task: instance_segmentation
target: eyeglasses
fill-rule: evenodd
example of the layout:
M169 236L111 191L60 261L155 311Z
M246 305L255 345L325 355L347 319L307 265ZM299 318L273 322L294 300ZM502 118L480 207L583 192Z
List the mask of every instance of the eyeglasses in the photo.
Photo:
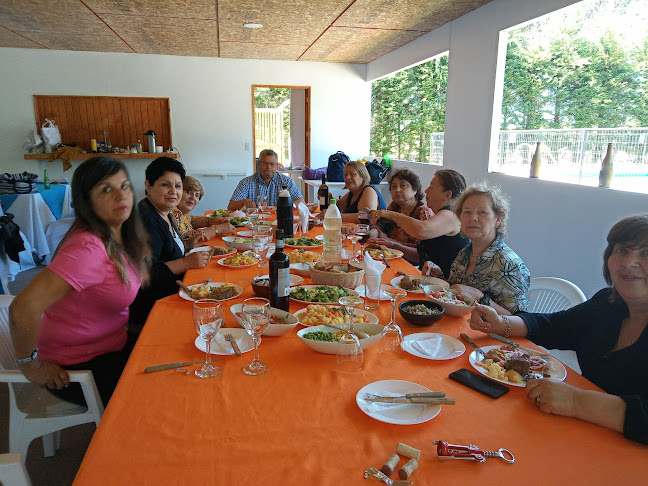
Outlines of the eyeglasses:
M273 163L261 161L260 162L259 160L258 165L265 167L273 167L271 168L277 167L278 164L277 163Z

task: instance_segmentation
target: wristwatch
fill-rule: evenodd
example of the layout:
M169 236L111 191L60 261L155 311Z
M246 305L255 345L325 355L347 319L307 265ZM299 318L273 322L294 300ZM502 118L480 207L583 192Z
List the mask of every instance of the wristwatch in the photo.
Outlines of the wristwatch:
M17 359L16 360L17 363L21 364L30 362L34 360L38 357L38 348L35 348L31 355L25 358Z

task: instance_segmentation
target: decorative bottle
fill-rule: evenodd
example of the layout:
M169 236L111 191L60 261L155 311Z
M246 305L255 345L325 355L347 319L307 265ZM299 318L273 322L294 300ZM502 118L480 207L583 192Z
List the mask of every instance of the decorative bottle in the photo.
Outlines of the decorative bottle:
M541 142L537 142L536 149L531 161L530 168L530 178L538 178L539 176L541 161L540 150Z
M613 158L612 160L613 145L612 143L608 143L607 151L602 163L599 178L599 187L604 187L609 188L612 180L613 174Z

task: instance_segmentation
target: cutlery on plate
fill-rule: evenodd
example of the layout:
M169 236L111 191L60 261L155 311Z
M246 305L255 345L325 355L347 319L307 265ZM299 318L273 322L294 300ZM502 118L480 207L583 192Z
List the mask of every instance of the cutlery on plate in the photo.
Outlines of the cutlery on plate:
M355 335L360 339L364 339L370 337L366 332L358 330L355 330L351 332ZM336 325L330 324L322 324L327 326L343 332L345 332L349 330Z
M543 352L523 347L518 343L507 338L494 333L490 333L489 336L499 341L512 346L515 348L520 349L532 355L550 359L551 355Z
M186 362L179 362L163 364L151 366L145 368L145 373L151 373L186 366L202 363L204 362L204 359L202 360ZM211 358L214 359L220 359L218 358Z
M191 294L191 289L185 285L182 281L178 280L176 280L176 284L190 296Z
M445 392L422 392L420 393L409 393L404 395L391 397L387 397L373 394L369 393L365 393L365 399L391 398L399 398L404 399L402 398L408 399L416 397L439 398L445 397Z
M241 356L241 352L239 347L234 338L231 334L228 333L224 335L224 337L231 345L234 351L237 356Z
M455 399L442 397L443 398L425 397L414 397L410 398L392 397L383 397L379 398L365 398L364 400L369 402L386 403L416 404L437 405L455 405Z
M461 333L460 335L461 339L465 341L465 342L473 347L477 352L483 354L481 355L485 357L486 355L482 349L467 335L465 333Z
M391 267L390 263L389 263L383 253L382 257L383 261L388 268L392 268Z

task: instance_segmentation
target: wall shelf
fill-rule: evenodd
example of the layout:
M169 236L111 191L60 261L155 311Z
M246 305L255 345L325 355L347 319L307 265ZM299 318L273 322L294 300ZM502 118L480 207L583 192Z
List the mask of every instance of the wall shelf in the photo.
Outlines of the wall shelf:
M178 153L157 153L153 154L149 153L125 154L107 153L87 153L85 154L75 154L71 157L74 159L88 159L97 156L110 156L119 159L155 159L162 156L173 158L177 158L179 157ZM50 155L51 154L24 154L24 159L30 160L31 159L41 159L48 160Z

